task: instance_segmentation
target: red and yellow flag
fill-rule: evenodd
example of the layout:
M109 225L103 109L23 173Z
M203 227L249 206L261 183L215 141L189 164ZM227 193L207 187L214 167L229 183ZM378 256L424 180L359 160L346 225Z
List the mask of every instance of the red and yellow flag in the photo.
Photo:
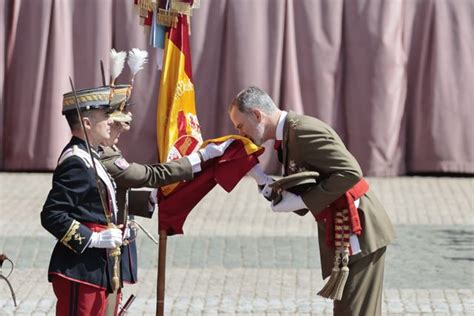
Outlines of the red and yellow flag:
M202 139L200 128L196 113L194 85L192 80L191 57L189 45L189 28L186 16L180 15L178 18L178 23L176 28L170 28L166 35L163 62L163 68L160 82L160 86L157 109L157 140L160 162L165 162L180 158L193 152L201 145Z
M195 93L192 78L191 57L189 45L189 28L187 18L183 15L179 15L176 28L170 28L166 35L163 62L163 68L160 82L160 86L157 109L157 142L160 162L165 162L183 157L197 150L202 143L202 138L199 124L196 113L195 100ZM175 184L162 188L162 192L166 195L170 193L177 185Z
M194 207L214 186L218 184L229 192L252 167L258 162L257 158L263 150L248 139L240 136L232 135L210 140L203 144L200 128L196 113L194 85L192 81L191 60L189 44L188 18L180 13L176 27L170 27L165 38L163 64L157 109L157 140L160 162L164 163L188 155L211 142L220 143L230 138L235 139L222 156L206 162L202 167L202 171L195 175L193 181L177 183L160 188L159 201L159 230L166 230L169 235L183 233L182 228L188 214Z
M206 141L204 145L211 143L220 143L229 139L234 139L223 155L214 159L204 164L202 171L196 175L192 181L185 182L177 189L165 198L160 200L159 209L159 231L166 230L168 235L183 234L183 225L187 217L191 211L207 193L218 184L226 191L230 192L250 169L258 163L258 156L263 152L264 148L256 146L247 138L235 135L227 136Z

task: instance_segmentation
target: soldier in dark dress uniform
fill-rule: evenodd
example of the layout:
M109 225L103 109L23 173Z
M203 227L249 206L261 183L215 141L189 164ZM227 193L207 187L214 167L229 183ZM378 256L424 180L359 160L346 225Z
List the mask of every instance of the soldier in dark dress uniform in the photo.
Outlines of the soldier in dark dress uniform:
M73 136L62 152L53 175L52 187L44 204L41 214L41 223L58 241L53 251L49 267L48 277L57 298L56 315L105 315L108 295L116 288L116 277L120 275L120 271L116 271L115 257L110 256L122 243L122 230L113 224L116 223L117 208L115 200L115 185L98 158L97 152L99 145L110 138L110 131L113 121L109 115L111 107L126 99L126 88L116 86L111 94L111 88L106 86L97 88L77 91L78 105L82 113L80 119L76 111L73 93L64 94L63 113L66 117ZM80 124L81 118L88 137L96 169L87 148L86 139ZM99 190L103 192L101 197Z

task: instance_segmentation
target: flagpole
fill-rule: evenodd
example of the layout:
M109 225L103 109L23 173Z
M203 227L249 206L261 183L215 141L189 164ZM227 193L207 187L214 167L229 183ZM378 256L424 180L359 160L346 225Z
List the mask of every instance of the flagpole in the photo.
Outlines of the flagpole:
M164 314L165 285L166 269L166 258L167 236L167 230L159 230L159 243L158 266L157 289L156 316L163 316Z

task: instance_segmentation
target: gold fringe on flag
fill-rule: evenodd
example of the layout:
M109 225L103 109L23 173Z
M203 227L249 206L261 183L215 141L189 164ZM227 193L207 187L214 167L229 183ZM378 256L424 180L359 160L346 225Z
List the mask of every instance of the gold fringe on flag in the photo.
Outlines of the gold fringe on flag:
M145 9L140 7L139 10L139 16L144 19L145 18L149 17L148 16L148 10Z
M189 16L192 15L192 10L193 8L189 3L178 0L171 0L170 9L171 11Z
M154 0L138 0L138 1L137 5L141 8L147 11L153 11L155 4L156 6L156 1Z
M157 23L158 23L165 26L170 27L176 28L178 21L178 14L174 12L169 11L159 8L157 14Z

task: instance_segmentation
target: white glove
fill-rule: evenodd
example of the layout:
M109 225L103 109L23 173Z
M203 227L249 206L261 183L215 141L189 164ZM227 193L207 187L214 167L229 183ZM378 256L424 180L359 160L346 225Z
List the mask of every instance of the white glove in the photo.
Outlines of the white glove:
M93 232L90 239L89 247L100 248L116 248L122 244L122 231L117 228L110 228L99 232Z
M257 164L246 174L251 177L257 182L258 188L258 192L263 195L266 199L270 201L270 197L272 192L272 189L268 186L275 181L275 180L264 173L260 165L261 164Z
M259 186L265 185L269 183L273 183L274 181L273 179L266 174L265 174L260 165L261 164L257 164L246 174L251 177L256 181Z
M273 201L271 207L274 212L290 212L302 209L307 209L307 207L301 197L285 190L283 191L282 192L282 199L275 206Z
M230 144L232 143L233 139L229 139L219 144L211 143L209 143L206 147L199 150L203 159L203 161L207 161L207 160L222 156L225 151Z

